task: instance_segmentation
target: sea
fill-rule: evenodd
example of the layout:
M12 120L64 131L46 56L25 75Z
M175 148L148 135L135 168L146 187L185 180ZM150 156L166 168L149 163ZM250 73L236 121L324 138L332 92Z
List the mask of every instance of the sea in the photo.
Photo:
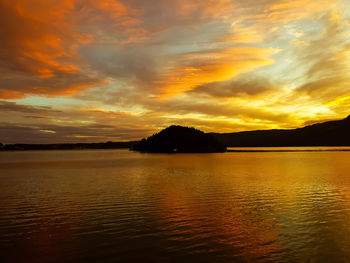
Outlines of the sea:
M0 262L209 262L350 262L350 147L299 148L232 148L233 152L204 154L144 154L123 149L109 150L80 150L0 152Z

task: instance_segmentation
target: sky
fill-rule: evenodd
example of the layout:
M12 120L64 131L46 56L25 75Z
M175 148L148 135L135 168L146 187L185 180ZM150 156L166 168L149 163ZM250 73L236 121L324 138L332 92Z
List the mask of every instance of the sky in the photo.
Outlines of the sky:
M350 112L350 0L243 0L21 0L0 0L0 143L48 143L117 141L138 140L173 124L195 127L206 132L231 132L262 129L291 129L323 121L346 118Z

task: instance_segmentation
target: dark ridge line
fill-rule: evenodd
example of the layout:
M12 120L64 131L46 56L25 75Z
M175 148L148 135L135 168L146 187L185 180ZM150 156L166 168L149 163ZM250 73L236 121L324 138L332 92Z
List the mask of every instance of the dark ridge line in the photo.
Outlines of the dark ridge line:
M225 152L233 152L237 153L242 152L250 153L259 152L350 152L350 149L317 149L311 150L312 149L308 150L228 150Z
M350 146L350 115L346 118L341 120L329 121L306 126L302 128L282 130L284 129L262 130L228 133L211 133L217 140L227 147L323 147L330 146L335 147Z

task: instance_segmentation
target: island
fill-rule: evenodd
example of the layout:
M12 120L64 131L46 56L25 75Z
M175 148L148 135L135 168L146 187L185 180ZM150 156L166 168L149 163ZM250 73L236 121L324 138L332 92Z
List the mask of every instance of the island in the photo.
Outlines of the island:
M211 135L194 128L175 125L173 125L147 138L143 139L133 147L132 146L131 150L147 153L210 153L225 152L227 148L219 142Z

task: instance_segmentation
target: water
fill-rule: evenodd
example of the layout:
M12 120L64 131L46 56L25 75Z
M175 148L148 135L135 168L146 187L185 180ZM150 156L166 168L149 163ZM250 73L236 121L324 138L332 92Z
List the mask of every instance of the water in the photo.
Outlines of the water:
M58 151L0 152L0 262L250 262L344 262L350 259L350 152L234 152L215 154L181 154L177 155L136 153L125 150L90 150L86 151Z

